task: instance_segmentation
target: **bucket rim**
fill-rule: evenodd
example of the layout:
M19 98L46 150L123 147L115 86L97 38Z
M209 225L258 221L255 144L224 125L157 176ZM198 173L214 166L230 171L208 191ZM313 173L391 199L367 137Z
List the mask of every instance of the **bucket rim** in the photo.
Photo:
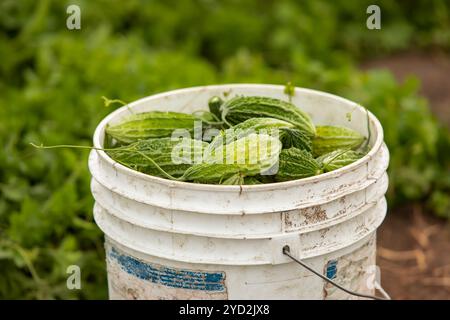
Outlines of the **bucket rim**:
M319 95L340 101L353 106L363 112L367 111L370 124L374 129L372 133L377 135L376 140L366 155L351 164L336 170L315 176L282 182L268 183L253 185L228 185L206 184L170 180L168 179L149 175L129 168L113 160L105 151L99 150L92 150L92 152L96 152L102 160L106 162L117 170L129 176L148 182L159 184L171 188L177 188L204 191L239 192L263 191L287 188L309 184L337 177L350 172L367 163L375 156L382 146L384 138L383 130L381 124L374 114L359 104L348 99L329 93L313 89L300 87L295 87L295 94L300 93L306 93ZM236 88L256 88L282 90L286 89L284 85L245 83L232 83L228 84L197 86L172 90L154 94L134 101L108 114L98 125L95 130L93 138L93 144L95 148L102 148L103 144L100 138L103 134L107 124L118 115L127 109L152 99L161 98L175 94L207 91L211 89L221 89L225 91Z

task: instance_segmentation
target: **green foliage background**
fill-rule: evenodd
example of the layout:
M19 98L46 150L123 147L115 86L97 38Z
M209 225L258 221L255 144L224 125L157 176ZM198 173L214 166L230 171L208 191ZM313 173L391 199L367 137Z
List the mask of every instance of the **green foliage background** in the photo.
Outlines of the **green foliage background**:
M29 147L29 142L43 142L48 145L65 143L90 145L92 133L99 120L113 110L104 108L100 97L104 95L129 101L158 92L197 85L234 82L283 83L290 81L296 85L328 91L355 100L373 111L382 121L391 155L389 199L391 206L411 201L421 201L438 215L449 218L450 214L449 132L432 117L427 102L417 94L419 83L414 78L398 84L388 71L360 72L356 65L363 59L409 48L437 48L445 51L450 49L450 4L444 0L396 1L348 0L274 1L201 0L193 1L104 1L28 1L2 0L0 6L0 165L0 298L76 298L91 299L107 297L102 234L92 220L93 201L89 189L90 178L87 168L87 152L78 150L37 151ZM371 4L379 4L382 10L382 30L372 31L365 27L366 9ZM82 272L82 291L66 290L66 267L72 264L80 265ZM71 31L65 28L68 4L78 4L81 9L81 31Z

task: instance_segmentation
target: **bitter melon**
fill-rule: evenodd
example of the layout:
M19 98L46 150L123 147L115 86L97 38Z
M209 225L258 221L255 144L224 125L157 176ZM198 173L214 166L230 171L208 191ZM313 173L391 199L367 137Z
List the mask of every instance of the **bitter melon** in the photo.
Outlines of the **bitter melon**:
M315 127L308 114L307 114L289 102L278 99L266 97L252 96L238 96L223 103L220 108L222 120L229 125L235 125L249 119L263 117L274 118L286 121L292 124L298 129L303 131L309 135L314 136L315 134Z
M351 129L346 127L332 126L317 126L316 131L316 136L312 140L312 147L314 156L320 156L338 149L355 149L360 146L365 139L365 137L359 133Z
M285 181L299 179L317 175L322 173L322 169L320 165L313 157L311 153L305 150L301 150L296 148L289 148L281 151L279 158L279 167L278 172L274 178L278 181Z
M208 148L212 149L231 142L246 136L252 133L260 133L267 134L280 139L284 148L296 147L300 149L311 151L311 145L312 145L310 137L305 134L300 130L294 128L294 125L286 121L273 118L255 118L253 119L249 119L232 127L232 128L223 131L213 139Z
M364 153L351 150L339 149L326 154L321 156L316 159L321 165L324 171L327 172L335 170L348 165L363 157Z
M184 129L192 133L194 129L195 122L199 119L193 115L175 112L171 112L151 111L153 112L148 112L136 114L129 116L119 123L117 124L107 126L106 133L120 143L127 144L146 139L155 138L170 137L175 130L180 129Z
M167 173L175 177L183 175L186 170L194 164L202 161L203 152L209 144L204 142L187 138L180 138L176 139L168 138L162 138L158 139L153 139L141 140L132 144L107 151L108 155L114 160L132 169L148 174L156 176L162 176L152 163L147 159L150 158L154 161Z
M225 145L221 145L209 152L205 152L203 159L204 163L195 165L187 169L180 180L187 181L192 181L202 183L211 183L234 184L242 184L245 177L253 176L265 173L275 165L277 164L279 155L282 147L279 140L268 135L260 134L251 134Z

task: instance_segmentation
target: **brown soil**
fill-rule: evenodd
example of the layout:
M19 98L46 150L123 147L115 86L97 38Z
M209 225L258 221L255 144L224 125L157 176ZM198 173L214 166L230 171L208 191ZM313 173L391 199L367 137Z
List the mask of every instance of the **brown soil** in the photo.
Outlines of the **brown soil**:
M386 220L379 229L378 238L378 263L381 269L381 283L385 290L390 294L393 299L450 299L450 226L447 222L422 212L420 205L415 206L411 205L388 213Z
M438 219L423 211L419 204L391 210L388 214L378 233L378 263L381 269L381 280L383 288L395 299L450 299L450 224L444 220ZM421 93L429 99L432 110L440 120L450 126L450 56L441 54L409 53L404 53L368 62L363 65L364 69L382 68L391 70L400 81L409 75L413 75L420 79L422 84Z

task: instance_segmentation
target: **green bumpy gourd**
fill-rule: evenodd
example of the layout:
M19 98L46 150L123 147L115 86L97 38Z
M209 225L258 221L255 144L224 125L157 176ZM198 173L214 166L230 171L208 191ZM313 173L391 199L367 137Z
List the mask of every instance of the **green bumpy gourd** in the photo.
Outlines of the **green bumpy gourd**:
M286 121L273 118L252 118L254 119L249 119L230 128L221 132L218 136L216 136L210 144L209 149L215 148L221 145L227 144L238 139L246 136L252 133L262 133L271 135L280 139L284 148L296 147L300 149L311 151L312 143L310 137L305 134L300 130L296 129L294 125Z
M358 160L364 156L364 153L351 150L339 149L326 154L321 156L316 159L321 165L325 173L326 172L333 171L348 165Z
M184 129L192 133L194 129L195 122L199 119L193 115L189 114L174 112L169 112L153 111L130 115L117 124L107 126L106 131L107 135L113 138L122 144L127 144L142 140L153 138L157 138L170 137L175 130L180 129Z
M277 129L285 128L289 128L294 126L289 123L282 120L271 118L255 118L253 119L249 119L243 122L236 125L231 128L221 131L219 135L215 137L209 146L209 149L213 149L218 147L221 145L225 145L253 133L263 133L268 134L275 133Z
M315 127L308 115L291 103L283 100L273 98L254 96L238 96L223 103L220 108L222 120L229 125L235 125L249 119L264 117L267 118L273 118L286 121L294 125L298 129L303 131L310 136L315 136Z
M316 126L316 136L312 139L312 143L313 155L317 157L322 155L333 151L339 149L356 149L362 144L365 139L365 137L359 133L351 129L346 127L332 126Z
M277 139L268 135L262 134L251 134L225 145L220 145L214 149L204 153L203 163L195 165L187 170L179 180L203 183L242 184L245 177L255 176L268 171L277 164L279 155L282 147L281 142Z
M280 130L280 139L283 145L283 148L286 149L293 147L310 152L312 151L312 141L310 137L302 131L298 129L284 128Z
M278 157L282 147L280 140L266 134L259 134L254 133L224 145L220 145L213 149L207 148L204 154L204 162L208 163L229 164L236 164L244 166L246 173L253 175L259 173L265 169L268 169L278 161Z
M305 150L301 150L296 148L291 148L282 150L279 157L279 167L278 172L274 178L278 181L285 181L305 178L308 177L320 174L322 173L322 169L319 163L314 158L311 153Z
M108 155L114 160L132 169L151 175L158 176L162 176L159 170L147 159L150 158L154 161L166 172L174 177L178 177L184 175L185 171L198 161L201 162L204 151L208 145L208 143L187 138L161 138L153 139L141 140L132 144L107 151Z
M242 131L249 130L249 131L253 130L257 132L262 132L266 131L267 134L271 134L271 132L276 132L278 129L279 138L283 144L283 148L295 147L299 149L304 149L311 152L312 146L312 142L310 137L302 130L297 129L294 124L290 123L286 121L274 118L252 118L254 119L249 119L232 127L237 131L242 130Z

